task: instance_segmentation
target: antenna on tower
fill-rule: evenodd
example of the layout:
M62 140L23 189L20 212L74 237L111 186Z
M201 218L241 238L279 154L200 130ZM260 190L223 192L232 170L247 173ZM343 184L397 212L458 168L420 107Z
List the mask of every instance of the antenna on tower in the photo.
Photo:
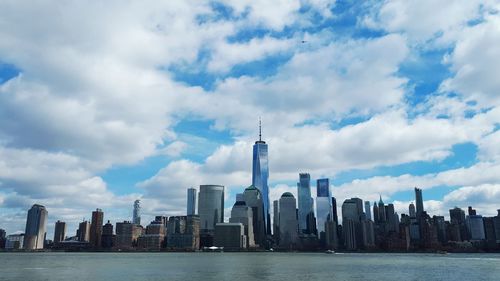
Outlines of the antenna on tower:
M261 119L259 116L259 141L263 141L261 139Z

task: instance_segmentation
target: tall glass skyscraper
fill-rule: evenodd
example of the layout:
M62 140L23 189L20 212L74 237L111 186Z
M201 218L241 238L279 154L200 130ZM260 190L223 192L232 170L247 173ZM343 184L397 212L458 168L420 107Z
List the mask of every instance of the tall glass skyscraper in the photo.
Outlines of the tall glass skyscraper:
M299 182L297 183L298 205L298 217L299 229L301 233L307 233L309 234L312 230L310 226L310 222L312 221L314 215L313 204L313 200L311 196L310 181L310 175L307 173L299 173Z
M196 189L191 187L192 188L188 188L187 193L187 215L194 215L196 214L195 210L196 202Z
M213 232L217 223L222 223L224 220L224 186L218 185L200 185L199 194L198 208L198 212L200 217L200 230L207 232Z
M416 213L418 219L424 211L422 194L422 190L416 187L415 188L416 206Z
M332 201L330 191L329 183L329 179L325 178L326 179L317 179L317 196L316 200L317 218L318 227L317 225L318 235L325 231L325 222L328 220L333 220L332 207Z
M269 178L268 155L268 145L262 140L261 135L261 126L259 121L259 140L254 143L253 150L252 180L252 185L259 189L261 193L263 198L265 222L266 230L266 234L270 235L271 233L270 214L269 209L270 203L269 199L268 176Z
M24 249L30 250L43 249L44 245L48 215L46 208L42 205L34 204L28 212L24 240Z
M132 222L137 225L140 225L141 223L141 216L140 212L141 208L140 204L140 200L135 200L134 203L133 213L133 217Z

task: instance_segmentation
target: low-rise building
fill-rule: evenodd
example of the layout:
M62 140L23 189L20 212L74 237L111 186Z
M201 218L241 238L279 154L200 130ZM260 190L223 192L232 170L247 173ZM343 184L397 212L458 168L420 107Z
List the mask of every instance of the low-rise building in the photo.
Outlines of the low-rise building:
M247 245L244 225L241 223L217 223L215 227L214 246L224 248L224 250L239 250L246 249L246 245Z

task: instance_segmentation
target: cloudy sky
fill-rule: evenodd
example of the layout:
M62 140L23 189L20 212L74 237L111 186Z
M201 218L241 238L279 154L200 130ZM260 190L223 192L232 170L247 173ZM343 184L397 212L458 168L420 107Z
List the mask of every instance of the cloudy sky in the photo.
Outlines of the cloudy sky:
M258 118L262 118L264 139L269 145L271 200L278 198L283 191L295 191L299 172L309 172L312 178L329 177L338 202L354 196L373 201L381 195L386 203L394 202L399 212L407 212L407 204L414 200L413 186L424 188L424 205L431 214L446 214L449 207L473 205L482 215L494 215L500 206L500 7L499 1L446 0L331 1L319 0L126 1L0 1L0 227L10 233L24 229L27 209L35 202L46 206L49 212L49 236L53 231L53 222L58 219L68 222L68 235L73 235L76 224L98 207L105 211L105 220L130 220L134 199L142 198L143 222L158 214L175 215L185 213L186 188L203 184L221 184L227 187L226 208L232 206L235 194L251 183L251 146L258 136Z

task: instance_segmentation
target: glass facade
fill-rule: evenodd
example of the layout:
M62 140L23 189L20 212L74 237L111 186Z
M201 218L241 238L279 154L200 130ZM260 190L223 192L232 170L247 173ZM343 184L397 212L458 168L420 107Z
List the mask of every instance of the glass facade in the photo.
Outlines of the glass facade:
M196 214L195 210L196 202L196 189L194 188L189 188L187 192L187 215L194 215Z
M317 225L318 233L325 232L325 224L328 219L333 220L332 207L332 201L330 193L329 183L329 179L317 179L317 196L316 201Z
M301 232L306 233L308 229L308 223L307 219L308 215L314 215L313 204L313 200L311 196L310 181L310 175L306 173L300 173L299 176L299 182L297 183L298 205L298 216L299 228Z
M268 157L268 148L267 144L263 141L259 140L260 141L256 141L253 147L253 158L252 181L252 185L256 187L261 193L263 198L264 212L264 216L266 231L267 234L271 234L270 216L269 207L270 203L269 199L268 176L269 178Z
M213 231L217 223L222 223L224 219L224 186L218 185L200 185L199 197L198 206L198 211L200 218L200 229L203 231L209 232Z

